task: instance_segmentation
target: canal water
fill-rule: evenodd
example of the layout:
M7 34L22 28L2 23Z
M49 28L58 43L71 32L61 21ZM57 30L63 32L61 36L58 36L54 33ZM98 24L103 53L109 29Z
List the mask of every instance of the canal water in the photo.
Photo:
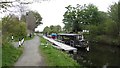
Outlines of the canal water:
M88 53L85 49L79 48L78 47L78 52L75 54L73 54L73 57L76 61L77 59L77 62L81 65L86 68L86 67L93 66L97 67L98 68L108 68L112 66L119 66L120 68L120 48L119 48L115 46L101 45L95 44L91 44L90 46L89 44L90 50Z

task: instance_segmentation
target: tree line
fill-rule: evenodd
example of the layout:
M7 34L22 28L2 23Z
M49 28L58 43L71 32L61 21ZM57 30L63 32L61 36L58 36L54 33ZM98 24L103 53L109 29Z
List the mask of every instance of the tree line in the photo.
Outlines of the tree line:
M3 39L2 37L3 42L3 44L5 40L6 42L11 39L12 34L13 35L15 40L18 40L18 38L24 38L22 37L27 38L28 31L31 30L33 33L34 31L34 29L40 24L41 24L42 17L41 16L38 12L33 11L30 11L27 13L29 14L29 12L31 13L32 12L33 16L32 18L34 17L35 19L35 21L33 21L31 20L33 19L28 19L28 20L33 22L29 22L31 23L26 22L27 18L26 20L27 15L22 15L21 18L18 17L14 15L10 15L3 17L1 21L3 22L1 23L2 25L2 35ZM33 24L35 25L32 25ZM32 26L34 27L31 27Z
M84 33L85 34L87 39L90 41L103 43L113 45L120 45L120 19L119 20L120 16L120 11L119 13L120 5L120 0L118 3L114 3L112 6L111 4L107 12L99 11L97 6L96 8L96 6L92 4L86 5L87 4L81 5L77 4L76 7L73 7L70 5L66 7L64 7L68 10L64 13L63 17L64 16L63 22L65 26L63 27L65 28L63 28L66 33L71 33L69 32L77 33L82 32L84 30L89 30L89 35L87 35Z
M45 33L50 34L55 33L59 33L63 30L62 29L60 25L53 26L55 25L51 25L50 27L46 26L43 31L44 34L47 34Z

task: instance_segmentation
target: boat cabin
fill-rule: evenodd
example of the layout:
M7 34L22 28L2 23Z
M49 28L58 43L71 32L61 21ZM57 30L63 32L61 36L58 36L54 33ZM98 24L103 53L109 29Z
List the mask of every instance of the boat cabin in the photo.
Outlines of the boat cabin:
M58 34L58 41L66 44L71 46L78 47L87 47L88 42L84 39L83 35L77 34Z

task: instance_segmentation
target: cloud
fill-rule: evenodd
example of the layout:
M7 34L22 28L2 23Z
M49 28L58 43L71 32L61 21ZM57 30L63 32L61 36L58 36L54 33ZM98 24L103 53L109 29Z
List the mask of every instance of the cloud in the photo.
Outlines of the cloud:
M107 10L110 4L113 4L114 2L118 2L118 0L98 0L100 1L96 0L47 0L49 1L44 1L40 3L38 3L36 2L29 6L30 8L30 9L38 11L41 15L43 19L43 21L42 19L43 25L37 26L39 27L35 29L41 31L43 30L45 26L56 25L61 25L63 28L64 24L62 23L63 15L64 14L66 10L65 7L69 5L76 6L76 4L80 4L80 5L92 3L97 6L100 11L104 11L107 12Z

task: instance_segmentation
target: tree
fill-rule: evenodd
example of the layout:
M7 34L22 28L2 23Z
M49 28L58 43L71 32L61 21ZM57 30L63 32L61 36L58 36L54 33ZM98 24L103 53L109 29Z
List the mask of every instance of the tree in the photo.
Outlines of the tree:
M22 0L15 0L15 1L12 1L12 0L9 1L2 1L0 2L0 10L1 10L0 12L2 13L9 13L9 14L13 14L13 13L19 13L19 14L21 16L22 14L25 14L27 10L28 11L28 9L27 8L29 8L27 7L28 4L31 4L33 2L27 1L26 2L25 1L24 2ZM12 10L7 8L13 8L17 10ZM16 3L16 4L15 4ZM16 8L17 8L17 9ZM2 9L2 10L1 9Z
M2 19L2 34L5 38L5 36L8 37L12 35L13 35L17 38L20 37L18 38L25 37L26 37L27 34L26 29L26 23L25 22L21 22L18 20L16 19L18 18L13 18L12 16L8 16L3 18Z
M47 26L46 26L43 31L44 34L47 33L49 34L50 32L50 28Z
M59 34L62 30L62 29L60 25L57 25L56 27Z
M4 8L5 9L7 9L7 7L10 7L12 3L13 2L9 2L5 1L6 2L2 1L4 2L0 2L0 10Z
M23 22L26 22L26 15L22 15L20 20Z
M100 21L98 8L94 5L92 4L87 5L89 6L85 6L83 10L81 10L82 15L79 16L83 16L81 18L83 23L86 24L92 25L96 25L99 24Z
M11 22L13 21L9 18L11 17L9 16L2 18L2 34L4 35L8 33L9 33L11 26L8 25L13 24Z
M100 15L100 11L98 11L98 9L95 5L91 4L90 3L87 7L86 5L80 6L82 5L77 4L77 7L71 7L71 5L70 5L67 7L66 8L67 10L63 16L64 16L63 22L65 25L65 27L64 28L69 31L76 32L76 33L83 30L84 28L85 30L85 25L98 25L102 22L101 18L102 18Z
M38 12L32 11L33 14L36 20L37 27L39 24L44 24L40 21L42 21L42 17L41 16Z
M67 7L65 7L67 10L63 16L64 16L63 22L65 25L64 29L65 27L65 31L69 32L74 31L74 26L73 26L75 22L76 24L75 19L75 15L76 17L75 12L76 11L75 8L70 5Z
M42 17L41 16L38 12L30 11L26 14L26 17L27 29L31 32L29 33L34 32L35 28L39 25L42 24L41 20L42 22Z
M43 33L49 33L47 34L56 33L60 33L61 31L61 26L59 25L55 26L51 25L50 27L46 26L43 31Z
M106 35L110 36L108 37L113 37L118 36L116 29L117 31L117 24L112 21L112 19L107 19L107 21L105 23L105 31Z
M117 3L113 3L115 4L111 5L108 12L109 12L109 15L112 20L112 21L116 26L117 29L115 30L117 35L115 36L119 36L118 35L120 36L120 19L119 20L120 16L120 11L119 13L120 7L120 1Z

